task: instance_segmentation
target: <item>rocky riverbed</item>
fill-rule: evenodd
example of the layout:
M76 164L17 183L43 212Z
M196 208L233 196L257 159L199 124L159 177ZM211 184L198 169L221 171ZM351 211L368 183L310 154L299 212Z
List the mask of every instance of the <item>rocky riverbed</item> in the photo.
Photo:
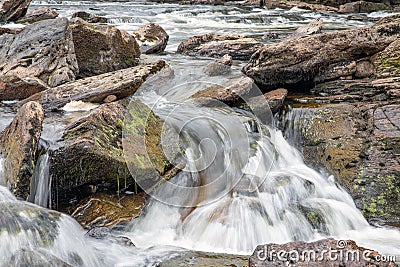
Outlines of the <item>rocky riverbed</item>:
M203 134L199 125L197 137L191 141L176 139L162 108L179 102L190 103L192 109L217 106L217 110L233 109L239 116L251 133L251 138L260 133L270 138L275 134L269 127L276 127L301 154L293 153L314 169L326 174L326 181L337 187L363 216L355 217L352 230L360 232L362 246L374 244L357 224L367 227L367 223L387 231L376 243L389 244L371 248L371 256L365 262L379 266L396 266L394 262L378 263L379 252L400 253L400 247L396 243L400 221L400 73L400 21L398 1L225 1L221 0L117 2L109 1L13 1L3 0L0 5L0 115L0 184L8 188L18 200L32 202L55 211L48 211L29 204L29 210L33 210L46 220L57 218L51 225L55 233L61 212L71 215L87 230L108 226L112 239L135 223L135 218L151 216L154 205L150 200L169 180L185 182L182 174L188 171L190 161L186 157L191 143ZM299 222L303 220L318 234L320 241L313 243L298 243L316 240L300 233L287 238L272 237L257 245L268 244L276 249L293 250L329 248L334 250L339 241L327 237L343 238L329 229L328 215L306 206L298 198L295 209L289 199L288 210L298 209ZM256 258L258 249L254 246L251 250L257 249L251 257L188 251L153 260L157 266L227 266L279 266L274 260ZM211 189L201 190L189 205L180 211L183 233L186 220L195 216L197 205L218 192L219 184ZM40 257L24 250L9 257L0 257L0 267L14 261L17 265ZM209 218L210 223L216 221L227 224L231 214L223 207L217 207ZM207 169L196 170L199 187L207 185L218 168L207 173ZM77 261L57 254L51 264L77 265ZM306 193L316 198L316 183L311 181L304 182ZM243 194L244 185L240 183L229 191L232 197ZM249 144L251 154L262 149L259 140ZM328 262L323 266L357 266L339 261ZM0 227L12 225L10 212L4 220L0 219ZM281 153L281 143L271 138L277 154ZM240 160L243 155L239 153L235 158L228 158L240 168ZM291 180L282 174L278 184L291 184ZM47 246L39 225L40 248ZM361 252L367 250L350 241L353 249ZM226 252L245 254L226 245ZM262 205L255 202L248 208L256 210ZM180 245L155 241L150 243L160 245ZM268 125L260 126L255 122L257 117ZM192 82L202 81L201 85L191 86ZM265 211L270 223L272 215ZM277 186L267 192L279 191ZM23 208L18 201L18 213ZM199 149L210 149L199 144ZM287 243L280 247L274 243ZM182 245L190 249L199 247ZM284 164L277 159L276 165Z

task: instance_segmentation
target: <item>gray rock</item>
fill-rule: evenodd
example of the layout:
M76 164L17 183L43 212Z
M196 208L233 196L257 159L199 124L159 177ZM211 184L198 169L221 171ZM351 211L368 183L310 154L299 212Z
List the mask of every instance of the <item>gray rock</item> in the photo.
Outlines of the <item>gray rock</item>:
M31 179L33 174L37 156L36 154L38 142L39 141L42 129L42 124L44 117L44 113L41 105L36 102L28 102L20 108L11 124L0 133L0 151L5 157L3 178L5 183L16 196L26 200L29 194L30 190Z
M261 43L252 38L246 37L242 35L232 34L228 34L218 35L214 33L205 34L192 37L187 40L182 42L179 46L177 50L180 53L192 56L203 56L214 57L219 58L227 54L229 55L234 59L240 59L245 60L250 58L252 54L262 47Z
M0 36L0 76L2 81L6 83L7 77L18 77L20 80L26 77L35 78L39 78L45 85L53 87L75 79L78 70L71 30L67 19L63 18L62 19L46 20L35 23L27 26L19 33L14 35L8 34ZM20 99L31 96L29 90L26 90L27 94L20 92L16 93ZM18 90L24 90L23 86L15 89Z
M72 18L80 18L87 22L92 23L107 23L107 18L105 17L97 16L93 14L83 11L78 11L72 15Z
M141 53L148 54L155 54L160 53L164 51L167 45L169 38L169 36L162 27L154 23L150 23L141 27L132 33L133 34L140 47Z
M231 71L232 61L232 57L229 55L224 55L223 57L212 62L205 66L203 70L207 75L212 76L226 75L230 73Z

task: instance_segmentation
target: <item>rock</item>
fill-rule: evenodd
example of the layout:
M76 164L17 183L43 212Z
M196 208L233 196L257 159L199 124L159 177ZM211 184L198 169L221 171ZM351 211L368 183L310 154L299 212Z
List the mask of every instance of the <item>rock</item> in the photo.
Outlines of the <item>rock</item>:
M113 95L109 95L102 101L105 103L110 103L115 101L119 98L117 96Z
M232 61L232 57L229 55L224 55L223 57L212 62L205 66L203 70L207 75L212 76L228 75L231 71Z
M347 190L353 198L357 207L362 211L365 217L369 220L376 218L388 221L400 221L400 214L398 207L400 196L398 189L400 185L400 160L399 155L400 139L400 105L381 101L374 103L335 104L324 105L304 110L300 109L295 109L297 119L293 123L298 126L292 131L300 133L298 147L303 153L305 160L308 164L317 168L322 167L335 177L335 180Z
M374 60L374 64L376 68L376 76L379 78L400 77L400 40L396 40L376 55Z
M273 89L282 86L291 88L300 86L308 88L312 87L316 83L320 83L325 81L339 78L343 76L343 72L350 75L340 67L338 72L334 69L342 65L349 66L355 61L369 57L383 50L394 41L397 41L397 36L400 31L399 23L395 21L384 24L378 24L368 27L342 31L325 33L302 37L298 39L293 39L285 40L279 43L267 45L255 53L243 70L245 74L254 79L256 83L260 85L265 89ZM353 70L347 67L345 69Z
M26 77L20 78L16 76L13 75L9 76L4 76L0 78L0 100L7 100L24 99L34 94L48 89L48 86L42 81L38 78L34 77Z
M75 18L71 20L71 27L74 44L76 58L78 63L79 69L78 77L89 77L117 70L132 67L138 64L138 59L140 55L139 47L134 37L122 30L119 30L113 26L94 25L90 24L79 18Z
M15 21L24 16L26 13L30 4L31 0L1 0L0 5L0 21L3 22L11 21Z
M44 84L51 87L59 85L66 82L74 80L78 71L78 66L74 51L74 44L72 40L72 36L67 18L48 20L41 21L27 26L19 33L14 35L8 34L0 36L0 41L3 45L0 48L0 77L18 77L15 79L20 80L27 77L31 79L35 77L43 81ZM16 92L19 98L28 96L28 94ZM30 92L24 88L24 83L19 83L23 86L14 89L17 90L24 90Z
M89 197L81 201L80 205L72 212L71 216L79 222L84 227L90 229L94 227L107 227L122 223L127 223L139 216L145 204L145 199L143 193L137 195L129 194L123 194L121 197L103 194L97 194Z
M19 23L32 23L43 20L49 19L53 19L57 17L58 17L59 14L54 10L49 8L41 8L36 10L35 10L27 14L22 18L17 21Z
M94 228L87 232L86 236L97 239L104 240L108 241L109 242L118 244L124 246L134 246L134 245L131 240L127 237L114 235L111 231L110 228L104 227L97 227L99 228Z
M341 13L368 13L381 10L385 10L389 8L389 6L383 3L377 3L365 1L359 1L355 2L347 3L345 4L340 6L338 12Z
M97 16L93 14L83 11L77 11L79 12L75 12L72 16L72 18L80 18L87 22L92 23L107 23L108 21L106 17Z
M288 93L289 92L285 89L281 88L266 93L265 92L264 97L267 101L272 112L272 113L276 113L282 108L283 104L284 101Z
M5 265L10 267L31 266L54 267L71 267L73 266L65 262L59 258L50 253L44 249L35 248L35 249L24 248L17 251L12 255L10 259Z
M68 103L72 101L80 101L96 103L103 103L109 96L113 95L120 99L134 94L139 87L145 82L148 77L158 72L166 66L166 62L162 60L155 61L156 62L103 74L78 80L55 87L38 93L21 102L21 104L31 100L38 101L42 104L45 110L56 110L61 108Z
M216 100L222 102L227 105L232 106L236 106L244 102L245 98L249 95L254 84L252 79L246 77L242 77L233 81L232 84L226 87L219 85L212 86L198 92L192 95L192 98L201 98L203 99L202 103L204 103L204 100Z
M135 179L158 179L160 174L164 174L168 165L159 146L161 138L161 121L151 112L149 108L138 100L128 107L128 99L102 105L98 108L91 111L88 115L81 118L67 127L62 138L62 145L50 154L50 175L53 185L52 202L58 210L67 210L81 200L95 193L115 193L131 187L130 191L136 191ZM104 206L104 201L98 204ZM147 161L150 156L152 162ZM109 217L110 221L115 219Z
M16 34L22 31L24 29L22 28L14 28L0 27L0 35L9 34Z
M246 60L250 58L252 54L262 47L261 43L252 38L246 37L242 35L232 34L228 34L218 35L214 33L205 34L192 37L187 40L182 42L178 47L177 52L188 55L193 56L203 56L214 57L219 58L227 54L231 56L233 59L237 59Z
M133 34L140 47L141 53L146 54L155 54L160 53L164 51L167 45L169 38L169 36L162 27L154 23L151 23L141 27L132 33Z
M369 60L359 60L356 64L356 69L354 74L355 78L359 78L360 79L364 78L368 78L375 74L375 67L373 63Z
M159 267L167 267L186 266L190 266L207 267L205 266L222 267L228 266L237 267L246 267L248 263L248 256L237 255L223 254L212 253L191 251L181 251L173 257L158 264Z
M19 109L14 119L10 125L0 133L0 151L5 157L3 178L5 183L16 196L25 200L28 196L30 191L31 180L34 170L36 159L37 157L36 152L42 129L42 124L44 117L44 113L41 105L36 102L28 102Z
M368 266L399 266L393 262L381 262L377 257L381 255L376 251L361 247L351 240L344 240L324 239L317 241L308 243L302 241L292 242L284 244L274 244L272 243L258 246L250 257L249 262L249 267L274 266L297 266L301 267L310 266L330 266L334 267L341 266L345 267Z
M323 23L322 19L319 18L315 20L304 26L300 27L295 31L294 36L298 37L301 36L316 34L321 33L322 27L323 27Z
M263 1L265 6L269 9L281 8L284 9L291 9L295 7L297 7L303 9L322 12L337 12L339 8L331 6L320 4L311 3L307 3L303 1L291 1L273 0L269 0L267 1Z

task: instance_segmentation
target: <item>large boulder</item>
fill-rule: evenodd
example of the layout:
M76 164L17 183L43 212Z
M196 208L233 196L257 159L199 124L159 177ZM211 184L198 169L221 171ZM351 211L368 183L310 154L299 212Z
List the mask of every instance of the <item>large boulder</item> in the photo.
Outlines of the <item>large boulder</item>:
M160 53L164 51L167 45L169 38L169 36L162 27L154 23L150 23L141 27L132 33L133 34L140 47L141 53L146 54L151 54Z
M112 97L114 101L131 95L145 82L148 77L156 73L166 66L166 62L162 60L159 60L155 62L99 75L78 80L55 87L38 93L21 102L21 104L31 100L38 101L42 104L45 110L56 110L61 108L68 103L72 101L80 101L98 103L109 102L110 97Z
M302 37L298 39L293 39L285 40L279 43L267 45L255 53L243 70L245 74L254 79L256 83L266 88L276 88L282 86L291 88L306 87L310 88L316 84L331 80L334 80L342 77L357 76L357 71L365 70L366 65L365 61L370 61L369 57L383 50L393 42L397 40L400 28L398 19L393 19L385 23L379 23L370 27L365 27L356 29L325 33ZM365 64L359 68L357 64ZM365 72L360 75L366 75Z
M309 266L316 267L320 266L333 267L341 266L346 267L369 266L399 266L395 263L390 261L381 261L379 252L358 246L355 241L349 240L335 240L330 238L308 243L300 241L283 244L276 244L272 243L258 246L250 257L249 262L249 267L280 266L295 266L304 267Z
M338 12L341 13L368 13L376 11L388 9L390 7L384 3L377 3L365 1L356 1L358 2L353 2L345 4L340 6Z
M376 68L376 76L379 78L400 77L400 40L396 40L388 46L382 51L377 54L374 58L374 64Z
M0 35L0 42L0 77L1 83L9 83L10 80L21 79L27 77L35 77L40 79L45 84L52 87L70 81L74 80L78 71L78 66L75 55L74 44L72 38L72 33L67 19L44 20L27 26L19 33L14 35L10 34ZM19 98L29 97L33 90L26 90L23 85L14 90L25 90L25 92L16 92ZM0 100L11 99L9 93L8 96Z
M31 0L1 0L0 3L0 20L1 22L10 21L15 21L26 14L27 11L30 4Z
M232 34L228 34L218 35L214 33L205 34L192 37L182 42L178 47L177 51L180 53L192 56L204 56L220 58L227 54L231 56L234 59L239 59L246 60L250 58L252 54L262 47L262 44L254 39L242 35Z
M346 188L353 198L357 207L361 210L366 218L370 220L378 218L384 221L400 221L400 214L398 207L400 196L398 189L400 185L400 160L399 156L400 138L399 124L400 120L400 105L382 102L374 103L332 104L307 109L297 108L290 117L295 119L289 123L297 127L286 127L288 130L292 128L293 132L286 131L285 136L289 138L297 135L297 141L298 147L303 153L307 163L317 168L322 167L334 176L337 182Z
M93 76L117 70L131 67L137 65L140 54L139 47L134 37L126 32L127 31L120 30L112 26L90 24L79 18L75 18L71 20L71 27L76 57L79 68L78 78Z
M128 107L129 100L125 99L120 101L102 105L85 116L68 126L63 135L60 147L50 153L50 174L52 181L52 194L54 207L60 210L65 210L72 204L94 193L109 193L113 194L125 190L136 191L135 178L148 179L157 179L160 174L164 174L165 170L168 165L159 146L161 139L161 131L162 123L159 118L154 115L148 107L138 100L134 100ZM145 159L154 155L154 159L151 163ZM129 142L125 142L123 148L123 138L129 138ZM125 151L132 153L129 157ZM127 133L125 129L133 129Z
M20 108L11 124L0 133L0 152L5 159L4 164L3 181L18 198L27 199L30 191L31 180L34 170L37 156L36 153L39 139L40 139L42 128L42 124L44 117L44 113L40 104L36 102L28 102Z

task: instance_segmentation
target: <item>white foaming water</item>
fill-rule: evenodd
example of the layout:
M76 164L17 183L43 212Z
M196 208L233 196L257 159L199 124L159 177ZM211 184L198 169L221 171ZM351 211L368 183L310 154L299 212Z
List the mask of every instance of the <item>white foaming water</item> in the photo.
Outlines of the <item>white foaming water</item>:
M33 183L31 186L32 189L30 193L29 201L43 207L51 207L51 182L49 172L49 153L47 152L40 156L37 162L37 166L36 166L32 181Z
M0 153L0 185L5 185L4 174L4 162L5 160L1 155Z

